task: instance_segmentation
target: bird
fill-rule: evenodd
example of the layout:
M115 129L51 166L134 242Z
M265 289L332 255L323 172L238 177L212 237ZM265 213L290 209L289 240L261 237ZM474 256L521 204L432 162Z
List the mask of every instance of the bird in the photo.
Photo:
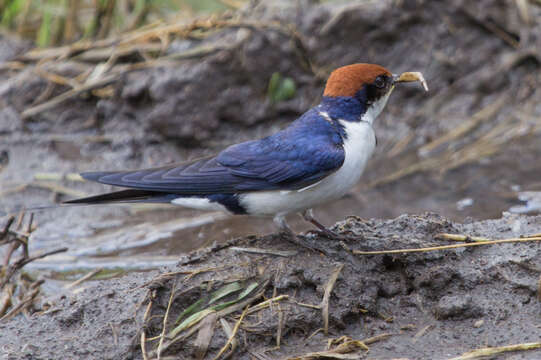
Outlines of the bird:
M109 193L66 201L67 204L102 204L126 202L168 203L201 210L218 210L237 215L249 215L261 217L272 217L281 232L292 238L297 237L286 221L286 214L301 213L304 219L317 227L319 232L330 238L340 237L314 218L312 207L335 200L346 194L359 180L376 146L376 136L372 125L385 106L396 84L403 82L420 81L428 91L422 74L412 72L395 75L381 65L358 63L337 68L330 75L326 83L321 101L283 129L265 138L234 144L215 155L155 168L121 171L101 171L85 172L80 175L87 180L121 187L126 189Z

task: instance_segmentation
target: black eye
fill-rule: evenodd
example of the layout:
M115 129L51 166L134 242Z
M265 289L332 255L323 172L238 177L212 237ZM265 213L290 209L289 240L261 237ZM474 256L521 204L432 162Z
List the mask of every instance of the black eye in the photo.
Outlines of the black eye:
M383 88L385 85L385 80L382 76L378 76L374 81L374 85L378 88Z

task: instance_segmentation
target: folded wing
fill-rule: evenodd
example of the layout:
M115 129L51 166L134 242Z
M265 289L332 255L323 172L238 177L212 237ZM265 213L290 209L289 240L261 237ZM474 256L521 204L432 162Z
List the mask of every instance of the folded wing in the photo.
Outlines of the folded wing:
M338 137L333 133L333 129L326 120L315 119L316 126L302 122L301 128L293 126L264 139L237 144L226 149L216 156L158 168L117 172L93 172L80 174L86 179L102 183L142 190L172 193L184 195L223 194L251 191L283 189L288 190L299 189L317 182L340 167L344 160L344 151Z

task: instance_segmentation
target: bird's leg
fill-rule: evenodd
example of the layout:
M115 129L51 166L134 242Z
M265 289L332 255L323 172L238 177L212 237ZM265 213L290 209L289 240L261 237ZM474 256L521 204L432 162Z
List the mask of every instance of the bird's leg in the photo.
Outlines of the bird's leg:
M316 230L317 233L332 240L347 241L352 240L352 238L338 234L332 231L319 222L314 216L312 209L308 209L302 212L302 217L307 221L311 223L320 230Z
M277 214L273 219L274 223L279 227L281 233L291 242L298 246L306 248L313 251L318 251L326 255L328 255L326 251L308 243L305 238L300 235L298 235L290 228L285 219L285 215Z
M330 230L322 224L314 217L313 210L311 209L307 209L302 212L302 215L303 219L311 223L317 227L323 234L327 236L334 237L339 235Z
M281 233L282 233L289 236L296 236L296 235L286 222L285 217L284 215L277 214L273 219L274 222L278 227Z

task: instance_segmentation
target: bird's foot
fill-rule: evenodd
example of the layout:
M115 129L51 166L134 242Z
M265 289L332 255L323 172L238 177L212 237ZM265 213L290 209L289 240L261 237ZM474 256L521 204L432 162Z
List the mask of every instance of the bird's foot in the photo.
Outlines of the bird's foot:
M290 228L285 220L285 217L281 215L274 216L274 222L278 225L281 230L281 235L286 239L297 246L305 248L315 252L319 252L324 254L324 255L328 256L328 252L321 248L315 245L310 244L303 235L298 235Z
M309 230L307 233L317 234L319 236L324 237L328 239L336 241L353 242L358 241L363 239L362 234L361 236L357 235L357 236L339 234L329 229L325 228L325 230Z
M287 240L293 244L297 246L302 247L311 251L316 252L322 253L324 255L329 256L329 253L324 249L307 241L305 237L302 235L298 235L293 233L285 232L281 232L282 236Z
M325 237L331 240L350 242L351 241L357 241L363 237L361 236L352 236L342 235L335 232L329 229L322 224L314 217L311 208L302 213L303 218L307 221L311 223L319 229L317 230L310 230L309 233L314 233L320 236Z

